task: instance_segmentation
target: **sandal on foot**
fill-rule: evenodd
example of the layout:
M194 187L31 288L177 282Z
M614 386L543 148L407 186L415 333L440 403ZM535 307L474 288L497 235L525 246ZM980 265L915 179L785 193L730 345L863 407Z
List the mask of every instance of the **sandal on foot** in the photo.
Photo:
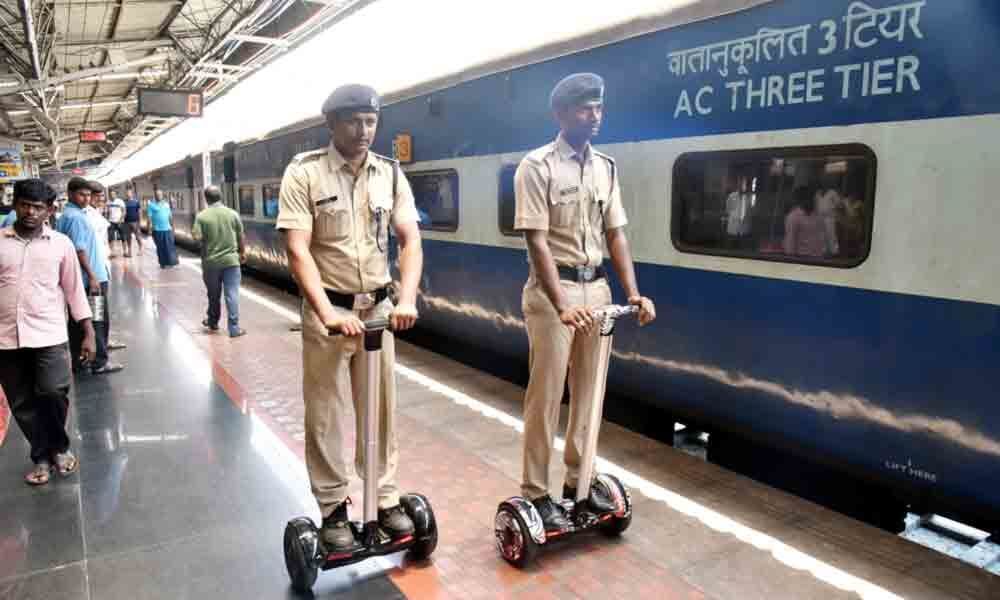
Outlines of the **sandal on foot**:
M73 473L78 469L79 464L77 459L71 452L67 451L68 452L57 454L55 455L54 460L58 473L64 477Z
M39 486L47 484L50 480L53 467L52 465L46 462L37 463L34 467L25 477L25 481L28 485Z

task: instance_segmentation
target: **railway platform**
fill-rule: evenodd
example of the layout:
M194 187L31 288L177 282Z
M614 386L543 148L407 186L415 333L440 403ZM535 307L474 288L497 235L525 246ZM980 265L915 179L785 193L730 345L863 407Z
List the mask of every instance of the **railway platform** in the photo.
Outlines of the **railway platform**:
M27 446L14 424L0 453L0 599L293 599L282 556L282 532L288 519L303 514L318 517L304 468L298 298L244 277L240 322L249 334L237 339L203 332L204 296L198 261L186 255L178 268L160 270L149 250L144 256L114 260L111 299L115 337L128 345L116 358L127 365L122 373L78 378L73 392L70 431L81 465L79 473L35 489L21 483L27 465ZM498 502L518 492L521 464L520 387L401 340L398 348L400 489L427 494L438 518L440 542L430 561L414 562L396 554L319 574L314 598L474 598L824 599L1000 599L1000 577L728 471L609 423L603 425L598 468L616 474L630 487L635 505L633 526L618 540L595 535L544 550L534 566L518 571L501 560L494 546L493 518ZM360 513L361 484L352 485L355 515ZM552 481L561 482L561 456L556 453Z

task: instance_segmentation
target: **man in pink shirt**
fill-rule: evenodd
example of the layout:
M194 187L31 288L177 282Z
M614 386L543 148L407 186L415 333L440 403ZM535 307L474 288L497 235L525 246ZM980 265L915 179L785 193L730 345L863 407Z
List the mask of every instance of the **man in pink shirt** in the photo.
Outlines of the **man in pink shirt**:
M17 181L14 188L14 207L18 217L14 226L0 230L0 381L15 419L31 446L31 459L35 466L24 478L29 485L41 485L48 482L53 469L66 476L78 469L78 461L69 449L70 441L65 428L69 402L68 395L71 379L67 340L66 308L83 329L84 337L81 347L81 360L89 363L96 351L95 334L75 248L69 238L48 228L45 224L55 196L48 185L37 179Z

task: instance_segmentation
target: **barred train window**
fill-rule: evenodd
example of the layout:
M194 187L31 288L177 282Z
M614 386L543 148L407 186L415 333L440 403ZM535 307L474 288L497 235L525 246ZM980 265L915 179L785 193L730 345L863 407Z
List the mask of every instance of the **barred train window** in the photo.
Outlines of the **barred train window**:
M276 184L264 184L262 187L263 209L264 218L276 218L278 214L279 202L280 185Z
M691 153L681 155L674 165L671 234L675 248L685 252L824 265L835 267L855 267L866 259L870 249L877 158L869 147L859 144L834 146Z
M255 216L254 186L240 186L238 190L238 197L239 213L242 215L251 216Z
M514 228L515 214L515 199L514 178L517 167L517 164L510 164L502 167L499 174L498 207L498 224L502 235L519 236L522 234Z
M458 227L459 185L458 174L454 169L442 170L406 173L406 177L412 188L419 217L419 229L455 232Z

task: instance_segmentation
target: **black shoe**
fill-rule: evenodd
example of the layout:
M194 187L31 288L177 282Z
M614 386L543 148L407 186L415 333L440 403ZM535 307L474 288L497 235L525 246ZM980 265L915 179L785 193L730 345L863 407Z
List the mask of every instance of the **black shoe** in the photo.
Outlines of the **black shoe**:
M608 513L615 511L617 507L613 499L607 493L604 487L595 481L591 484L589 497L587 499L591 510L598 514ZM563 485L563 498L570 500L575 502L577 493L576 488Z
M219 330L218 324L213 325L209 323L208 319L204 319L201 323L204 329L211 332L215 332Z
M355 538L348 521L348 501L344 501L335 508L333 512L322 521L321 538L324 545L328 551L340 552L350 550L355 544Z
M399 504L393 507L385 509L379 509L378 514L378 519L379 525L392 539L397 539L414 533L414 525L412 521L405 511Z
M571 527L571 523L565 514L563 509L555 503L549 495L545 495L531 501L540 514L546 532L567 530Z

